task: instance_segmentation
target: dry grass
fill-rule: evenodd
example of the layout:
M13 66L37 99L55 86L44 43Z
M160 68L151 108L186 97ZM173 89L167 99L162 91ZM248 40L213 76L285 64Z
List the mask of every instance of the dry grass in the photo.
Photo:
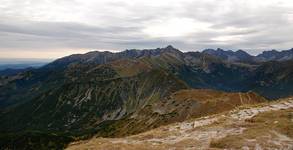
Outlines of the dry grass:
M210 144L211 147L220 148L231 148L238 149L244 146L251 148L255 148L256 143L257 144L262 147L279 148L277 147L279 140L283 140L286 141L286 138L291 139L293 138L293 108L285 110L273 111L260 114L251 119L247 119L245 124L241 125L247 128L242 134L236 135L232 135L216 140L212 140ZM284 139L279 139L283 137ZM287 143L290 144L290 141ZM292 143L293 141L291 141L291 145Z
M94 139L74 145L70 145L68 149L82 149L125 150L137 150L154 149L158 150L165 149L241 149L245 148L256 149L260 148L265 149L286 149L291 150L293 147L293 103L291 99L290 103L286 101L281 101L269 103L247 105L246 107L253 111L245 110L246 116L250 116L252 117L245 117L237 115L244 110L239 110L239 109L228 112L224 112L200 118L190 120L179 123L175 123L139 134L122 138L107 139L99 138ZM254 111L258 111L260 113L253 115L250 114ZM207 124L203 123L211 120L215 120ZM200 126L195 126L199 124L203 124ZM238 118L234 118L236 114ZM280 107L285 105L287 107Z
M113 62L110 64L119 74L120 75L125 77L129 76L133 76L145 71L147 71L151 69L151 67L147 64L142 61L138 60L122 59L123 60L118 60Z

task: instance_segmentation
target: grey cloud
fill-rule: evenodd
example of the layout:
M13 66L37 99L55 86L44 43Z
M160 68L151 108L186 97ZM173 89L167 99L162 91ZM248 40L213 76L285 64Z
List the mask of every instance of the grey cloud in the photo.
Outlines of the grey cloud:
M105 43L114 43L116 42L134 39L134 38L138 39L140 38L130 34L140 29L132 27L112 27L104 28L75 23L47 22L37 22L25 21L27 22L9 23L0 23L0 34L4 36L0 36L0 44L2 48L6 46L12 47L17 45L21 47L43 47L41 46L48 47L52 46L55 48L62 45L67 47L74 46L81 48L83 47L88 48L102 48L101 45L105 45Z
M146 2L110 1L106 1L102 4L92 1L92 5L84 3L78 0L71 1L61 0L53 0L49 2L28 0L18 1L20 0L6 0L0 12L0 52L9 49L29 49L37 51L44 49L68 48L101 49L121 50L129 48L143 48L160 47L171 44L183 50L201 50L207 48L215 48L220 47L230 49L244 49L249 51L254 54L266 49L287 49L292 47L293 43L293 7L273 4L256 8L249 5L245 5L243 0L237 1L230 0L220 1L211 0L207 1L202 1L196 0L173 4L155 5L150 5ZM143 32L144 27L152 26L154 21L159 20L167 20L174 18L187 18L191 19L195 22L204 22L210 24L208 30L197 31L188 35L176 37L152 37ZM228 41L214 40L222 37L232 37ZM57 6L56 11L60 11L60 16L56 15L54 11ZM67 20L61 20L63 14ZM43 12L42 8L47 10ZM291 15L292 18L287 18Z

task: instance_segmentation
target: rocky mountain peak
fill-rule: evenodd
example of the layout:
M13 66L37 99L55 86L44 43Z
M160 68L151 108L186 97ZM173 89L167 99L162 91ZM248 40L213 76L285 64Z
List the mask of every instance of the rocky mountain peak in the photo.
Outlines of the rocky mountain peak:
M175 49L172 45L168 45L165 49Z

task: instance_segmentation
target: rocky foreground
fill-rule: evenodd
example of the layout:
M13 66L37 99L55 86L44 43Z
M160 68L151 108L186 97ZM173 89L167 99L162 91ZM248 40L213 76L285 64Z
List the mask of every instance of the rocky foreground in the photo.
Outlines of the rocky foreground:
M275 102L252 105L242 106L231 111L219 114L186 121L165 126L136 135L122 138L95 138L85 141L81 141L70 144L67 149L72 150L83 149L124 150L122 149L133 150L164 149L242 149L246 150L251 149L274 149L293 150L293 98L286 98Z

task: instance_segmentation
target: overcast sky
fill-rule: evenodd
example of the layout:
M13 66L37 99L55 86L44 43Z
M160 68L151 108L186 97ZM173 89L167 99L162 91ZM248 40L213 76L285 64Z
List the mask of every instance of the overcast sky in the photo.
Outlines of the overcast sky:
M293 0L0 0L0 58L56 58L75 53L82 53L92 50L103 50L120 51L125 49L138 48L149 48L164 47L170 44L184 51L199 51L206 48L220 48L236 50L243 49L252 54L260 53L262 50L275 49L288 49L293 47Z

